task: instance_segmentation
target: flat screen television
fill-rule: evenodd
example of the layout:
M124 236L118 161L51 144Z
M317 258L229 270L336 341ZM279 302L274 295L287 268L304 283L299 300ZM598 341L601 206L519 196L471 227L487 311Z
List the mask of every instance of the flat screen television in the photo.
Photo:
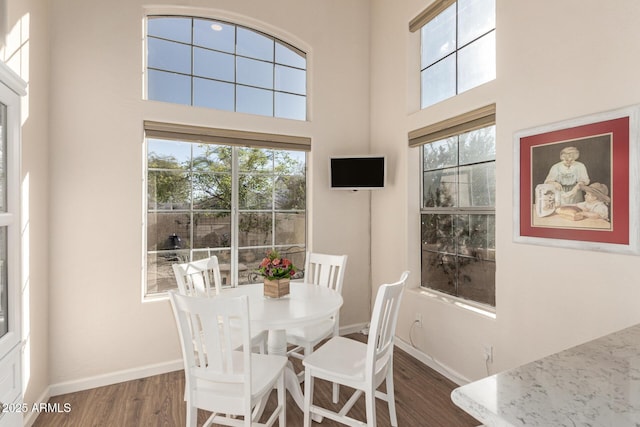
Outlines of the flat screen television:
M384 188L386 181L386 160L384 156L340 156L330 157L330 185L332 189L353 190L368 190Z

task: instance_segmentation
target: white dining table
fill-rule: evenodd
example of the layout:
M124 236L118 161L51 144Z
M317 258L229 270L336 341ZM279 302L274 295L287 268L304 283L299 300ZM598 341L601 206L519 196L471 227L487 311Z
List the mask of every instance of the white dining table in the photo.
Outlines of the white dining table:
M286 329L301 327L312 324L318 320L324 319L338 312L343 304L343 298L339 293L331 289L313 284L301 282L290 282L290 294L280 298L270 298L263 295L263 284L257 284L243 285L233 288L224 289L219 296L232 296L247 295L249 302L249 315L252 328L268 331L268 354L286 355L287 351ZM303 394L296 374L290 362L285 372L285 385L301 410L303 407Z

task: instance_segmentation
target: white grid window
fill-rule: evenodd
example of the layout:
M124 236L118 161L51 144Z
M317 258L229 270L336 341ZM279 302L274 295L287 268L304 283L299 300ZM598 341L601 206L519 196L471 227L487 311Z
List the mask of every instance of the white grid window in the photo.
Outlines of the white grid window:
M422 181L421 236L421 283L423 287L490 306L495 306L495 143L495 125L493 125L422 145Z
M276 248L297 266L303 266L306 246L306 151L270 149L199 143L177 140L147 138L147 216L146 221L147 275L145 295L159 294L177 286L170 264L200 259L213 255L219 256L223 285L240 285L259 281L257 273L258 265L269 249Z
M495 0L457 0L420 27L421 39L421 108L425 108L494 79L496 75L495 34Z
M230 23L211 19L180 16L149 16L147 20L147 99L193 106L299 120L306 120L306 53L280 40L258 31Z

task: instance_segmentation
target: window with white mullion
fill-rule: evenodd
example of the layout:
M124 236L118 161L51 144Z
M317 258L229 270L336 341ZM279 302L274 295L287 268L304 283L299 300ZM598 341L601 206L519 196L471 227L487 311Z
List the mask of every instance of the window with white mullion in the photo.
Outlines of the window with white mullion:
M299 192L300 183L305 186L306 157L292 151L238 147L190 142L147 139L148 173L147 268L146 295L161 293L175 285L171 271L171 263L199 259L211 255L217 255L224 266L223 279L226 284L245 284L257 280L253 275L266 249L276 246L302 248L296 252L297 263L303 266L306 229L305 209L298 209L297 217L285 224L281 242L276 240L277 228L282 228L277 219L278 211L275 207L275 185L277 176L289 176L297 179L284 179L284 198L288 205L304 207L305 202L289 200L295 197L306 198L306 191ZM275 153L283 159L283 165L278 172L274 167ZM189 195L183 192L184 176L189 173ZM180 239L171 240L176 233ZM153 167L164 164L162 169Z
M306 54L299 49L259 31L218 20L181 16L149 16L147 21L147 97L151 100L185 104L208 108L301 120L306 120ZM283 71L287 75L284 81L291 82L296 89L291 91L295 96L276 89L276 68L280 66L285 66L298 71ZM281 60L276 58L279 49L288 50ZM188 22L191 29L190 38L185 35ZM190 47L188 56L185 47Z
M0 226L9 226L14 224L15 222L15 215L12 213L0 213Z
M239 203L239 179L238 156L237 150L234 146L231 150L232 157L231 172L232 179L231 184L231 228L232 232L231 236L231 267L232 283L239 283L238 260L238 253L237 249L239 245L239 237L237 232L233 232L239 229L239 211L238 207Z
M421 108L425 108L494 79L496 74L495 66L495 0L458 0L424 23L420 21L421 27L415 26L410 27L412 32L420 29L421 49L420 75L421 79Z
M494 125L428 143L422 146L421 259L421 286L426 288L490 306L495 306L495 127Z
M21 295L23 294L21 272L21 258L26 256L21 245L22 233L29 231L21 229L20 218L20 192L21 178L20 173L21 119L21 96L26 95L26 84L0 60L0 358L5 357L21 340Z

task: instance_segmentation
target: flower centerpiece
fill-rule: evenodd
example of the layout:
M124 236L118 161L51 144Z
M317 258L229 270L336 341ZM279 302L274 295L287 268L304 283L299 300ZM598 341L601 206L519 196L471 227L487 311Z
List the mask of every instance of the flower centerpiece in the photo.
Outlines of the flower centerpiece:
M265 296L278 298L288 294L289 290L290 279L296 272L296 268L289 259L281 257L277 250L270 250L260 264L258 270L264 279L264 294Z

